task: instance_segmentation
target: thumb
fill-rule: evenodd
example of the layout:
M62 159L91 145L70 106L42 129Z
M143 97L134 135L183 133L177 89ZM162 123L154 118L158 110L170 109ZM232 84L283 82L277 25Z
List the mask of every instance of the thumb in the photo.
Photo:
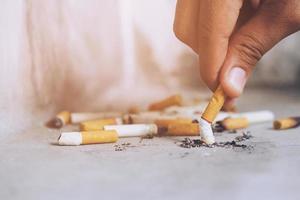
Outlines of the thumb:
M251 18L248 22L232 35L229 44L227 54L219 75L221 85L226 95L230 98L235 98L240 96L249 77L256 64L264 54L285 37L298 30L298 24L297 24L289 18L285 17L279 2L279 6L271 6L273 10L270 10L270 5L262 6L253 18Z

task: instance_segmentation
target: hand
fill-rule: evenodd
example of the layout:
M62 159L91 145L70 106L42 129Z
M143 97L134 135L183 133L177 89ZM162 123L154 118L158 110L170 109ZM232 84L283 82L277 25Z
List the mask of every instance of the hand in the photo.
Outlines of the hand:
M230 100L240 96L248 79L256 64L264 54L281 40L291 34L299 30L300 26L300 0L178 0L174 25L174 31L177 37L193 49L199 56L199 61L201 76L210 89L214 90L219 83Z

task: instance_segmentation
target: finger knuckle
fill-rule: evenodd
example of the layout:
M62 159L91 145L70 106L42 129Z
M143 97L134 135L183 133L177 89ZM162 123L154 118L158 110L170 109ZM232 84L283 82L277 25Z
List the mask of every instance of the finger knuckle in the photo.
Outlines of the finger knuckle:
M239 57L243 63L250 67L254 66L261 58L263 56L264 50L265 49L263 43L257 39L257 38L249 34L244 34L241 39L240 41L244 41L238 44L237 43L235 50L236 50Z

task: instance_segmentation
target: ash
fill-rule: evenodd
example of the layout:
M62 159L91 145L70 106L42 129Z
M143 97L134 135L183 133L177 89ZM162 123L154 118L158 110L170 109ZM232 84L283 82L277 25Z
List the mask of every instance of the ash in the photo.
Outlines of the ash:
M227 148L236 148L249 149L253 149L253 146L249 145L241 144L239 143L250 139L253 137L250 133L246 132L248 133L244 133L240 136L237 136L234 140L225 142L221 142L217 143L217 142L213 144L209 145L203 142L202 140L198 139L194 139L186 138L182 141L181 142L179 146L185 148L196 148L203 147L212 148L216 147Z

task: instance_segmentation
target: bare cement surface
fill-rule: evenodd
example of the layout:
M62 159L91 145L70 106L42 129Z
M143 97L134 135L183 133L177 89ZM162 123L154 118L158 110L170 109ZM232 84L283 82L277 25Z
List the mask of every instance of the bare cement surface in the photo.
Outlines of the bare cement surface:
M41 123L30 130L0 141L0 199L93 199L224 199L300 199L300 128L283 131L273 131L271 123L257 125L247 129L255 137L243 143L253 145L253 150L236 148L197 148L187 149L179 147L178 142L183 138L158 138L141 140L138 138L122 139L116 144L129 143L131 144L122 151L115 151L114 144L80 146L76 147L63 147L54 145L60 131L44 128ZM300 91L272 90L247 90L239 103L240 111L250 111L262 109L269 109L275 112L277 117L300 115ZM217 141L227 141L242 133L240 130L237 134L224 133L216 137Z

